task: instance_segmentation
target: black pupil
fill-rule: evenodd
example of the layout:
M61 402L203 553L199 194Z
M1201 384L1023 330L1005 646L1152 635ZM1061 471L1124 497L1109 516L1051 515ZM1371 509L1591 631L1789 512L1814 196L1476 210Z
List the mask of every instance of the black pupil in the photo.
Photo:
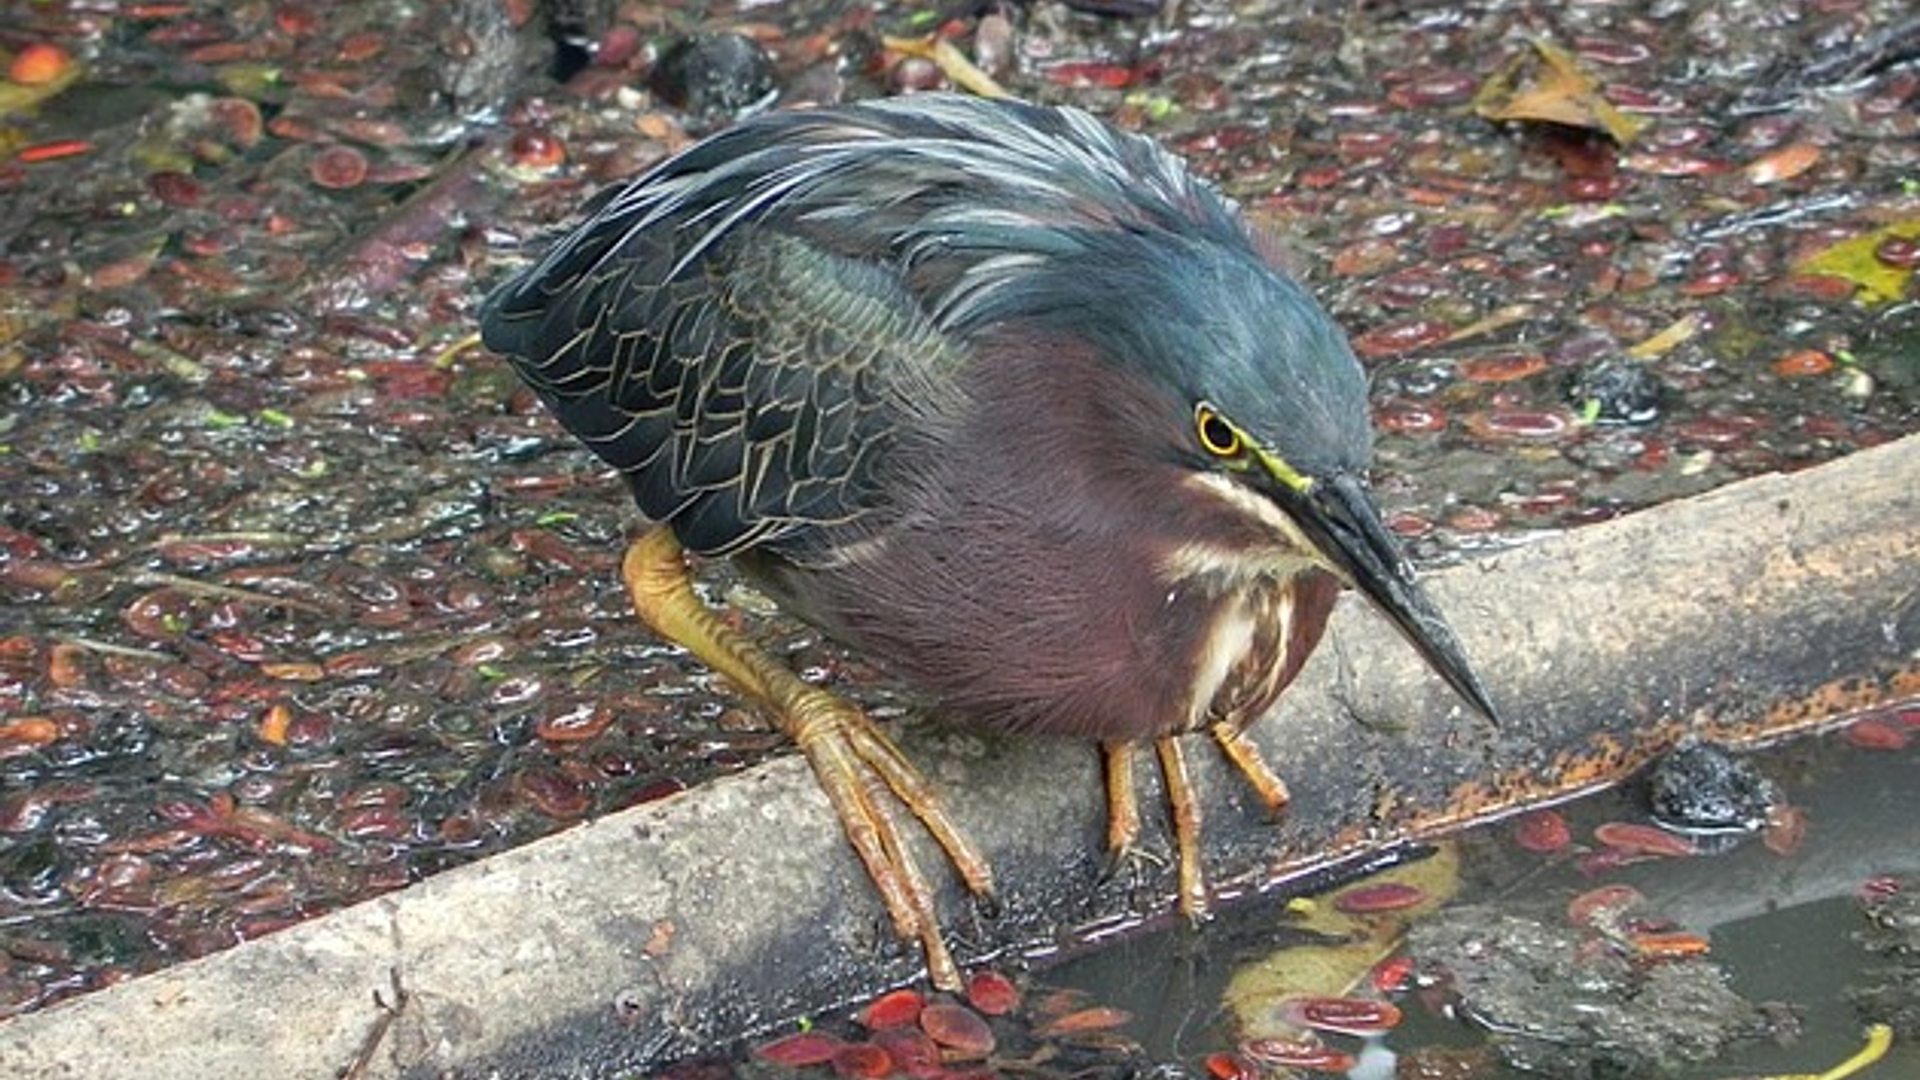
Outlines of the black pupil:
M1208 416L1203 421L1203 436L1210 450L1219 453L1228 453L1234 448L1235 438L1229 426L1216 416Z

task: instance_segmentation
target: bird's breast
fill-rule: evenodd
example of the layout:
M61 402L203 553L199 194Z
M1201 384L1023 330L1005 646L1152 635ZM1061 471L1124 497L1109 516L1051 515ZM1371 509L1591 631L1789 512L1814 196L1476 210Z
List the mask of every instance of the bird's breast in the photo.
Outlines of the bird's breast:
M1251 722L1270 707L1298 672L1320 637L1339 587L1334 578L1319 569L1303 568L1284 576L1263 575L1239 580L1211 596L1211 612L1199 623L1182 727L1190 731L1221 722L1240 727Z

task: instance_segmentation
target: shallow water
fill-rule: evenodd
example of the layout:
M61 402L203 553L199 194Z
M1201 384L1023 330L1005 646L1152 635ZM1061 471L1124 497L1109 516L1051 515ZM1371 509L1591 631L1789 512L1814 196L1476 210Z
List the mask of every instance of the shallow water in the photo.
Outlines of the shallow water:
M1875 961L1855 940L1864 925L1855 894L1872 878L1920 874L1920 826L1911 813L1920 767L1912 749L1893 753L1855 749L1828 735L1815 744L1780 747L1754 757L1762 771L1784 783L1787 798L1806 812L1809 826L1803 845L1789 856L1772 853L1755 839L1726 854L1655 860L1589 874L1577 868L1577 849L1545 857L1517 848L1510 823L1493 823L1460 836L1463 888L1452 905L1491 902L1497 910L1538 913L1563 909L1569 897L1602 884L1630 883L1647 897L1649 910L1711 940L1711 958L1723 968L1733 989L1753 1003L1780 1003L1795 1019L1793 1035L1749 1040L1672 1075L1702 1079L1822 1072L1859 1050L1864 1020L1845 996ZM1243 1035L1222 994L1239 966L1300 943L1280 904L1255 901L1232 909L1198 932L1182 926L1120 943L1035 973L1046 985L1073 987L1135 1016L1124 1030L1150 1061L1199 1076L1208 1055L1237 1048ZM1397 1054L1432 1046L1482 1046L1484 1030L1441 1009L1439 998L1413 991L1396 994L1407 1019L1381 1042ZM1579 838L1603 820L1644 820L1645 804L1628 787L1561 806ZM1901 1040L1869 1076L1908 1076L1920 1063L1920 1046ZM1511 1080L1533 1074L1489 1063L1472 1076ZM1328 1041L1356 1050L1358 1041L1330 1035Z

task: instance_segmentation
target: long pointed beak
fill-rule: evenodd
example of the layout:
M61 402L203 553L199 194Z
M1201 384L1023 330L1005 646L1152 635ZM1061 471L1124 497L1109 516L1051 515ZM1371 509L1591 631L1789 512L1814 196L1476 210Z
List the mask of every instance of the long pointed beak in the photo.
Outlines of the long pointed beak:
M1297 523L1336 571L1386 615L1426 661L1460 697L1497 725L1500 721L1486 689L1470 665L1452 629L1414 578L1413 570L1385 526L1375 502L1358 477L1344 474L1317 480L1304 496L1296 495L1286 501Z

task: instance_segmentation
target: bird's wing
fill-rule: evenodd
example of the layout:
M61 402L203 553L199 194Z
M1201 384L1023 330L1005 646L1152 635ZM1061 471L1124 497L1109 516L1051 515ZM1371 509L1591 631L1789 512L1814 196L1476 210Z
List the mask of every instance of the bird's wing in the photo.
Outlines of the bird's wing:
M968 355L967 339L1035 261L1072 257L1076 234L1152 227L1244 235L1237 216L1149 140L1119 134L1079 112L951 98L924 98L757 118L717 135L618 190L540 261L493 292L481 311L486 345L509 358L572 432L627 475L644 514L674 524L683 544L706 553L726 553L792 536L808 525L846 520L873 508L876 475L904 427L923 429L957 406L955 369Z

